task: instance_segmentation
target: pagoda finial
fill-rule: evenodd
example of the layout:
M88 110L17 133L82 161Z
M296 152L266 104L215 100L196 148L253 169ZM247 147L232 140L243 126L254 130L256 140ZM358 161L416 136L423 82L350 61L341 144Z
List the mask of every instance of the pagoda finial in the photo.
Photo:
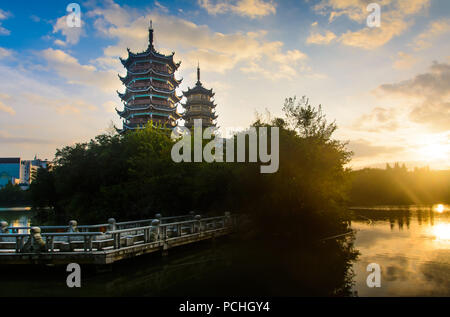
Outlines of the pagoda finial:
M197 79L198 79L197 83L200 83L200 70L199 63L198 61L197 74Z
M153 47L153 31L152 20L150 20L149 35L149 46Z

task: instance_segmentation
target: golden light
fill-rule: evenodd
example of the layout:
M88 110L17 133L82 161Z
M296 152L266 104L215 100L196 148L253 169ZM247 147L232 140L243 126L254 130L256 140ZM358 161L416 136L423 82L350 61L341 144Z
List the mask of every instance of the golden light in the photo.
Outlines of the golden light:
M450 209L448 205L440 204L435 204L437 205L433 205L432 210L433 208L433 211L440 213L442 213L449 210Z
M435 236L437 240L441 240L450 241L450 224L446 223L442 223L434 226L432 230L433 235Z
M428 160L437 160L444 159L448 158L449 152L450 154L450 148L449 144L437 143L430 143L418 149L419 155L423 157L423 159Z

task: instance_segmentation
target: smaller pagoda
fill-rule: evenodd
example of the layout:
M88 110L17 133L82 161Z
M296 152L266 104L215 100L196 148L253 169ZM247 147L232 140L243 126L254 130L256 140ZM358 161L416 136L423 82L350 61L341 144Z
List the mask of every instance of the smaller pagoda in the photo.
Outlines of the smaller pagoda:
M197 82L194 88L190 89L189 87L187 91L183 91L183 95L188 99L184 105L184 107L186 110L182 117L185 121L185 127L192 129L195 119L202 119L202 128L212 127L216 127L215 119L216 121L217 117L214 111L216 105L214 102L213 98L215 94L212 89L208 89L204 88L200 80L200 68L198 65L197 70Z

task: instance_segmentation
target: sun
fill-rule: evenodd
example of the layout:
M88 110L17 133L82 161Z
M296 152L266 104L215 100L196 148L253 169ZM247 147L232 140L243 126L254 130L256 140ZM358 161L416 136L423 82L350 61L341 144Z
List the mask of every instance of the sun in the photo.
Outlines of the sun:
M449 145L440 143L431 143L420 148L419 151L421 155L424 159L429 160L444 159L448 157L449 153Z
M432 206L432 208L435 212L439 213L442 213L450 211L450 205L442 204L436 204Z

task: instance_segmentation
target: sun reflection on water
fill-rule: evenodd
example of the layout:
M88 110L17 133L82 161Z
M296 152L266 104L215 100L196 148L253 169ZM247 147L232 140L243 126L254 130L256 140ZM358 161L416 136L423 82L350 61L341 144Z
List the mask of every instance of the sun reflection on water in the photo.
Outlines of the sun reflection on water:
M448 223L441 223L432 227L432 234L435 236L436 240L448 242L450 242L450 224Z
M435 212L442 213L445 211L449 211L450 207L448 205L440 204L435 204L437 205L433 205L433 209Z

